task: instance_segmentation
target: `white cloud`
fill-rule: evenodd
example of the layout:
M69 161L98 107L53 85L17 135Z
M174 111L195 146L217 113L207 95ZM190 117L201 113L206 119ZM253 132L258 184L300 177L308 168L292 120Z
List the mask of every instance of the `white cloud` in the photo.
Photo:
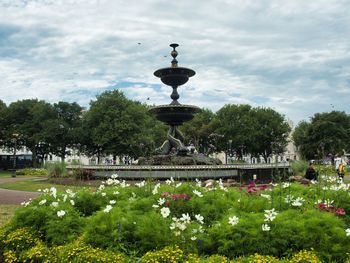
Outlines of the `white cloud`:
M27 0L2 0L0 5L0 99L8 103L20 99L35 97L53 102L60 100L73 100L86 106L95 95L112 87L119 88L132 99L151 104L164 104L170 102L171 88L163 85L159 88L160 81L152 75L156 69L170 65L169 43L179 42L179 65L192 68L198 73L187 84L179 88L180 102L217 110L227 103L248 103L254 106L269 106L296 122L307 118L317 112L329 111L333 109L350 112L348 104L350 97L349 87L350 81L350 17L347 12L350 6L347 1L324 0L308 2L300 0L285 2L274 0L267 1L219 0L207 2L199 1L175 1L147 0L143 1L73 0Z

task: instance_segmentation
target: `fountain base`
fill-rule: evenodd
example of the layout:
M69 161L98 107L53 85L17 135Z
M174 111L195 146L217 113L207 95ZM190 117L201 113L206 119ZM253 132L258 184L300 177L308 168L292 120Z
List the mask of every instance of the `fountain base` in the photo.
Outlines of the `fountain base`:
M187 154L186 156L176 155L172 155L166 154L168 155L156 155L146 158L148 157L140 157L138 161L138 165L160 165L164 166L183 165L183 166L190 165L221 165L222 163L219 159L208 157L202 154Z

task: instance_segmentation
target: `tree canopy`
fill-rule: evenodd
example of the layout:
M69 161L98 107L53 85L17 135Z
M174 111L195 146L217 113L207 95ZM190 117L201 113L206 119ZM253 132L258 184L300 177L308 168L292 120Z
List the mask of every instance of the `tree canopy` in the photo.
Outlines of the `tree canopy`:
M293 133L293 137L295 144L304 158L311 159L317 158L320 159L324 158L329 155L343 154L343 151L350 151L350 115L348 115L344 112L337 111L333 111L328 113L316 113L311 119L310 123L304 121L300 122Z

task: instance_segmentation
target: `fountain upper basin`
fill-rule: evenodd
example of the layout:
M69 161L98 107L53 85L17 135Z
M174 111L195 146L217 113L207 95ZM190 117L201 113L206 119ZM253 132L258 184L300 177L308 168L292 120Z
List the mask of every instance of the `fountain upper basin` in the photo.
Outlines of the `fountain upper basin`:
M185 122L189 121L193 118L195 114L201 111L199 107L191 105L175 104L170 104L168 105L162 105L154 107L152 107L149 111L155 115L158 120L168 124L168 125L175 126L181 125Z

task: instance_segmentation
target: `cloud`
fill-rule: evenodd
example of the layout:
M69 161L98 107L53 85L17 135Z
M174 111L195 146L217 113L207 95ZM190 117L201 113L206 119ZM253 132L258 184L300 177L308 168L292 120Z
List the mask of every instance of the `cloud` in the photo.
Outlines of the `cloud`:
M60 100L76 101L84 106L99 93L116 88L123 90L129 98L151 104L165 104L170 102L171 88L163 85L153 74L156 69L169 66L171 60L169 43L179 42L179 65L192 68L198 73L188 83L179 88L180 102L217 110L227 103L243 103L274 108L296 123L316 113L335 109L349 112L350 88L350 17L347 13L350 3L346 1L324 0L307 2L300 0L285 2L274 0L267 1L219 0L207 2L199 1L175 1L147 0L143 1L107 0L2 0L0 6L0 98L7 103L20 99L35 97L53 102Z

